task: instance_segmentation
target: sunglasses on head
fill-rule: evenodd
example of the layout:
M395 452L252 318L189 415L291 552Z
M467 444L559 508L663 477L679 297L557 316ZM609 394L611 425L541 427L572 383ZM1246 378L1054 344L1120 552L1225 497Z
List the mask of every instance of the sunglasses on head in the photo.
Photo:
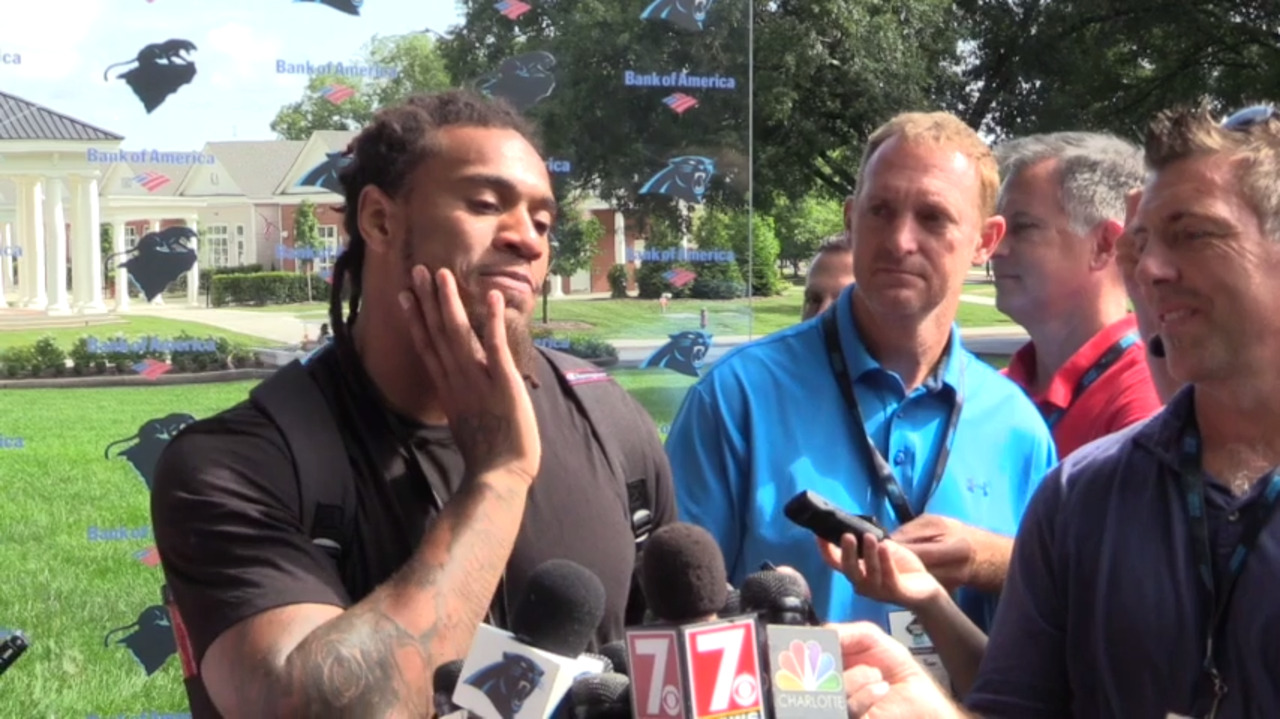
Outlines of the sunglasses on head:
M1277 115L1277 110L1271 105L1256 105L1239 110L1231 115L1221 123L1221 128L1232 131L1243 131L1257 125L1265 123Z

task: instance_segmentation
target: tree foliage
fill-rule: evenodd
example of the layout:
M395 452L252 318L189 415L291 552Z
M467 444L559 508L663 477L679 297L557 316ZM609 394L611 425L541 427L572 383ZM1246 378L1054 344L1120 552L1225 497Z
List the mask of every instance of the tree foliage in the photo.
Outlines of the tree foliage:
M783 198L775 203L772 213L779 242L779 260L790 265L797 276L800 271L800 264L811 259L825 239L842 231L844 224L842 202L815 195L811 195L794 201Z
M372 78L340 76L331 74L314 76L309 81L302 98L281 108L270 126L282 139L306 140L317 130L357 131L370 122L376 110L385 105L396 102L415 92L429 92L448 89L452 83L437 46L437 41L427 34L415 34L396 36L374 37L362 52L362 60L366 65L396 69L395 77ZM334 88L344 94L343 87L355 92L349 96L325 94L326 88Z

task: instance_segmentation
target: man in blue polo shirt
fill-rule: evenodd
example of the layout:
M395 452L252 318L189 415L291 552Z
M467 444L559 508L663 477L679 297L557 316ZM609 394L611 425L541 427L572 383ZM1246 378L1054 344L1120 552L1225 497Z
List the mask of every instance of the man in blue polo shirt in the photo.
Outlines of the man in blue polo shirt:
M1148 717L1280 717L1280 603L1275 599L1280 559L1280 381L1280 293L1274 288L1280 269L1280 117L1270 106L1241 111L1219 126L1206 107L1162 112L1147 131L1146 158L1151 174L1126 237L1125 263L1153 316L1171 377L1187 384L1155 418L1084 447L1050 475L1035 496L1018 535L1013 565L974 689L967 698L970 707L987 718Z
M984 629L1007 568L1014 533L1034 487L1056 461L1052 439L1042 418L1021 390L962 347L954 321L967 268L985 262L1003 235L1004 221L993 214L999 177L991 150L959 119L944 113L910 113L894 118L868 138L852 212L856 282L823 315L726 354L687 394L667 441L682 518L706 527L720 542L732 582L740 582L766 560L795 567L809 580L816 609L830 621L873 620L904 638L910 615L855 595L849 582L826 566L810 533L784 519L782 506L801 490L812 490L851 513L873 515L902 543L917 553L946 587L962 587L960 603Z

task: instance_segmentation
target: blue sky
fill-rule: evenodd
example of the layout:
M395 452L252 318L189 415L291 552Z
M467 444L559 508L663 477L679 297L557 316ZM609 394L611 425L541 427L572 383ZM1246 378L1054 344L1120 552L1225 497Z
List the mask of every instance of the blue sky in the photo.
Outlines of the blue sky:
M197 151L206 141L274 139L268 125L280 107L301 97L308 78L303 75L279 75L275 70L277 59L296 63L358 60L360 48L374 35L391 35L430 29L443 32L461 20L451 0L364 0L360 17L348 15L319 3L282 0L47 0L23 3L21 9L6 8L0 30L0 57L9 56L10 64L0 64L0 90L35 102L125 137L123 148ZM143 46L174 38L188 39L195 44L196 77L149 115L124 81L113 79L128 66L113 70L110 82L102 79L106 66L134 58ZM14 53L21 55L21 64L11 64Z

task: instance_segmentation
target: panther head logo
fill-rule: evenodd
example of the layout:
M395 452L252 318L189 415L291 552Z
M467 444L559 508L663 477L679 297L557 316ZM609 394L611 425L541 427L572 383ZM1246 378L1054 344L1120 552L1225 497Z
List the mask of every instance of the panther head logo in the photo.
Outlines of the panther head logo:
M707 353L712 345L712 335L702 331L683 331L669 336L669 342L656 351L642 363L641 368L663 368L694 377L700 376L700 368Z
M654 0L641 15L641 20L665 20L684 30L697 32L703 30L707 14L714 0Z
M640 194L664 194L676 199L695 204L701 204L711 179L715 172L715 161L709 158L697 156L683 156L669 159L668 166L648 180L640 190Z
M345 193L344 187L340 178L340 172L351 163L351 158L343 151L326 153L326 158L312 168L295 184L299 187L317 187L341 195Z
M493 663L481 668L463 682L475 687L486 696L503 719L514 719L530 696L538 689L546 672L528 657L510 652L504 652L501 661Z
M497 69L477 80L477 88L487 95L507 100L519 111L523 112L551 95L557 82L554 72L556 58L546 51L535 51L505 59Z

